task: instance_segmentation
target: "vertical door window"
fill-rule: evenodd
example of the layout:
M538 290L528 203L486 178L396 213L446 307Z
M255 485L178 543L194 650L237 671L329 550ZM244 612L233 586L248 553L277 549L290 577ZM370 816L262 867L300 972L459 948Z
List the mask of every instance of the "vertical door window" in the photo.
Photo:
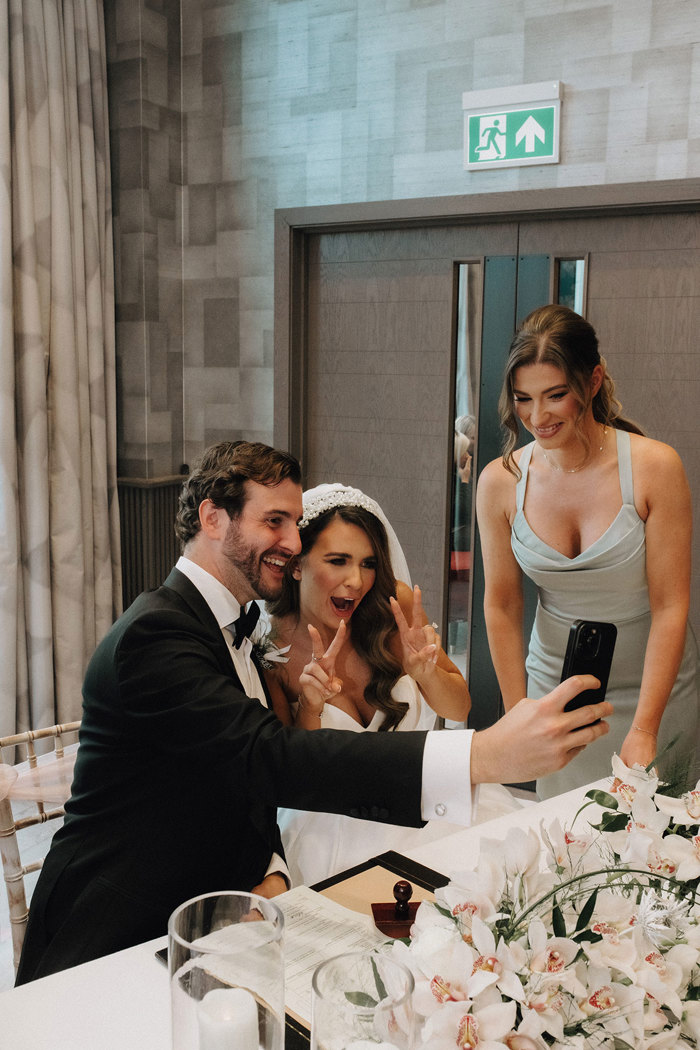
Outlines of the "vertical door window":
M456 277L457 301L455 324L456 331L455 382L452 477L452 500L448 584L448 629L447 646L450 656L466 677L468 673L469 628L471 618L472 560L474 548L474 490L478 425L482 301L483 293L483 268L480 262L458 263Z
M556 258L555 284L556 302L569 307L583 316L586 293L587 259L585 256L576 258Z

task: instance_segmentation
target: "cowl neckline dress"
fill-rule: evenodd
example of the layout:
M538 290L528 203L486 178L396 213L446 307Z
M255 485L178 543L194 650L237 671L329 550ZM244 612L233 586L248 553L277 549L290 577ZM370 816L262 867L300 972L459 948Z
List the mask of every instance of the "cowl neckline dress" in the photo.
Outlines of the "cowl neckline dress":
M511 532L511 548L522 570L537 586L538 603L526 661L528 697L540 697L559 684L570 625L576 619L589 619L615 622L618 633L606 698L614 705L614 714L609 718L610 732L589 746L562 770L537 782L539 796L549 797L610 775L612 753L618 752L632 723L639 694L645 651L651 620L646 568L645 525L635 508L629 433L615 430L622 504L617 516L601 536L577 556L569 558L540 539L529 525L523 508L534 441L523 449L519 463L522 476L516 485L516 513ZM681 768L695 759L698 734L698 655L695 637L688 625L681 666L663 717L658 742L659 753L673 738L680 736L660 771Z

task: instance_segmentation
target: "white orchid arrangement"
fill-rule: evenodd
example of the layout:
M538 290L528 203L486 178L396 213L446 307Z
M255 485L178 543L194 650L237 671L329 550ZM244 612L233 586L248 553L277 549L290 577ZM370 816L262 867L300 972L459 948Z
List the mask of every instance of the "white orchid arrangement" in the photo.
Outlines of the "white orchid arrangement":
M627 767L615 755L610 791L590 790L570 829L563 829L557 821L539 832L511 831L506 842L484 840L476 870L460 875L419 907L409 941L395 941L391 953L411 969L416 981L415 1006L423 1018L421 1050L544 1050L548 1048L584 1050L658 1050L700 1046L700 783L678 798L663 794L655 771ZM578 818L591 805L600 817L596 824ZM586 831L572 830L579 822Z

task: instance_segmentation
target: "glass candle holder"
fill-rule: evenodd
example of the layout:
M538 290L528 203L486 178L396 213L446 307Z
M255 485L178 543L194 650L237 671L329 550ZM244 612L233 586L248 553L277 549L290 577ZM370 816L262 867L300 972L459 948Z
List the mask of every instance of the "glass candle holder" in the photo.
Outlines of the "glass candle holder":
M320 964L314 972L312 986L311 1050L413 1050L415 1021L412 1000L414 985L413 975L404 965L378 951L344 953Z
M173 1050L284 1050L284 956L283 951L284 917L279 908L270 900L251 893L228 891L207 894L187 901L172 913L168 928Z

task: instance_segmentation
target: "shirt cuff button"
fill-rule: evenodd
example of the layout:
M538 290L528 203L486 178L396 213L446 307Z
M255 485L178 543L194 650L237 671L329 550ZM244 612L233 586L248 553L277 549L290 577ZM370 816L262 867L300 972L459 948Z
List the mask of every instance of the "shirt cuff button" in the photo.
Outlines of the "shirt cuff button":
M441 817L445 816L447 812L447 806L443 803L439 803L435 805L434 810L436 816Z

